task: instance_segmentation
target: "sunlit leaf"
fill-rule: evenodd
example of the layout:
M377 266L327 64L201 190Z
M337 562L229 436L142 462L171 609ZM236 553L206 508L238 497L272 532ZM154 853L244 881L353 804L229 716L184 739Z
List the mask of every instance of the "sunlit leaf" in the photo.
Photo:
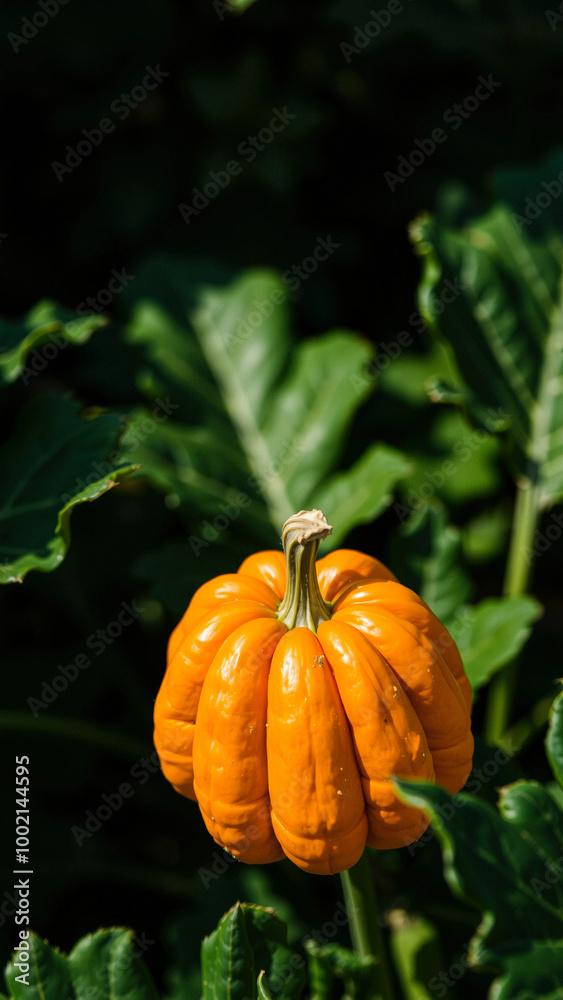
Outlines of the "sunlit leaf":
M485 599L476 606L466 606L458 617L453 634L461 654L467 675L474 690L486 684L491 676L512 660L520 651L529 637L532 625L542 613L542 606L528 595Z
M304 974L298 962L290 961L293 956L287 945L287 928L272 911L245 903L238 903L221 918L215 931L204 939L201 950L203 991L201 1000L255 1000L260 996L268 996L264 989L258 994L257 980L261 972L265 972L268 985L273 1000L299 1000L304 983Z
M323 548L333 548L352 527L375 518L392 500L393 487L408 471L408 462L398 451L374 444L352 467L337 473L355 413L374 386L365 371L374 348L356 334L338 330L294 346L289 326L288 286L274 271L248 270L230 283L207 284L188 269L184 282L179 262L168 267L165 275L156 260L135 289L136 302L128 335L131 342L142 346L151 367L141 384L151 392L168 391L175 417L142 440L133 455L143 465L140 473L169 495L170 502L211 519L222 514L221 503L234 503L240 490L248 496L248 506L240 515L240 527L254 525L264 541L276 545L284 520L298 509L327 506L327 518L334 509L335 532ZM146 289L154 296L164 281L174 314L169 316L160 303L149 303ZM125 441L131 459L130 445L148 414L137 411L133 414ZM181 320L181 302L186 312Z
M462 376L479 405L494 421L511 422L506 432L510 446L510 458L515 476L529 480L537 489L539 506L548 506L563 494L563 322L561 277L563 261L563 241L552 231L532 237L503 206L498 206L460 231L443 228L433 219L425 215L412 225L412 238L425 267L419 293L420 309L452 346ZM446 279L459 281L462 291L438 316L435 308L441 283Z
M21 581L32 568L48 573L62 562L70 543L70 515L75 505L95 499L113 487L136 467L119 461L119 440L124 425L118 416L106 413L87 419L80 416L78 406L62 395L41 395L31 399L19 414L12 436L0 451L1 482L0 489L0 583Z
M0 383L9 383L21 376L25 385L41 373L56 356L70 344L75 345L83 343L88 340L94 330L108 321L99 314L80 316L59 307L54 303L46 300L39 303L21 320L0 320Z

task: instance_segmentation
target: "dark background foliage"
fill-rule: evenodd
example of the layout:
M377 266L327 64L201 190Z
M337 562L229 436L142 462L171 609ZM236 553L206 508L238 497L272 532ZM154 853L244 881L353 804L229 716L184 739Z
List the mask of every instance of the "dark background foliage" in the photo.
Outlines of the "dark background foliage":
M137 276L146 256L175 252L193 259L210 275L262 264L286 271L311 253L318 238L332 237L340 246L293 297L294 326L299 337L316 336L329 327L347 326L380 345L409 329L416 356L429 342L409 324L420 268L407 239L407 224L423 209L450 220L490 204L495 169L536 164L559 144L563 25L551 30L541 3L492 0L405 0L404 9L362 50L346 58L341 48L371 16L368 2L297 3L261 0L239 17L207 2L71 0L16 52L8 39L38 7L6 0L1 9L3 152L0 174L1 284L4 316L20 316L42 297L52 297L71 310L107 286L113 268ZM23 714L19 732L5 732L4 822L11 850L12 754L30 754L32 775L33 927L66 950L81 935L102 925L125 924L147 935L147 961L159 981L170 958L189 980L201 937L237 897L275 904L282 917L293 913L295 937L322 926L340 898L333 880L307 877L289 864L254 870L234 865L206 888L198 870L211 868L216 852L194 806L179 798L139 760L152 756L151 708L164 668L166 637L192 591L168 601L161 596L173 570L162 562L158 584L143 570L142 556L184 540L201 523L166 507L161 496L137 480L73 512L70 555L53 575L36 573L1 591L6 707ZM2 390L2 434L7 437L23 397L46 391L69 391L84 405L126 412L142 400L135 377L139 354L121 337L128 306L117 296L107 311L111 322L80 349L69 348L32 380ZM440 923L444 953L461 955L476 923L453 899L441 878L441 858L434 842L415 853L386 852L375 863L380 893L385 906L422 908ZM443 455L434 408L410 403L382 385L358 415L344 464L381 439L427 461ZM143 612L36 721L27 704L63 665L87 650L87 638L116 618L122 602L135 599ZM445 111L475 91L480 74L502 84L392 193L383 175L442 124ZM539 668L521 684L520 708L546 691L545 650L556 635L561 598L555 554L543 558L538 593L548 610L527 655ZM513 486L498 465L489 487L447 496L453 522L466 526L486 503L508 522ZM391 508L373 527L354 530L349 544L391 559L397 573L408 572L396 514ZM187 226L177 209L234 157L244 164L242 172ZM248 534L238 541L231 531L228 544L190 567L194 582L231 569L255 547ZM135 795L79 847L70 831L128 780ZM249 164L236 151L241 142L267 125L276 107L296 116L270 146ZM60 181L53 167L108 115L117 127ZM492 544L487 561L471 564L474 593L480 597L500 592L504 554ZM140 84L148 68L159 66L167 77L121 121L110 109L113 102ZM81 740L81 722L106 726L123 744L122 753ZM11 917L1 926L3 956L13 947ZM469 972L458 988L460 998L474 996L475 976ZM67 719L69 731L48 732L50 717Z

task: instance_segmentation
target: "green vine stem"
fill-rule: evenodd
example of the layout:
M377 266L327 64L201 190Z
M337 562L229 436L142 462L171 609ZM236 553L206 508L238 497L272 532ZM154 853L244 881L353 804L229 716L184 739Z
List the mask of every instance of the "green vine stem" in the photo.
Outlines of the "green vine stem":
M377 988L375 994L363 1000L394 1000L394 994L385 945L381 931L372 874L367 851L364 852L358 863L352 868L340 874L354 952L360 957L373 956L377 962Z
M517 486L514 516L503 593L510 596L519 596L527 592L533 568L533 543L540 516L538 490L529 482ZM492 744L499 743L509 724L518 674L518 660L514 659L491 682L488 695L484 725L484 736L486 741Z

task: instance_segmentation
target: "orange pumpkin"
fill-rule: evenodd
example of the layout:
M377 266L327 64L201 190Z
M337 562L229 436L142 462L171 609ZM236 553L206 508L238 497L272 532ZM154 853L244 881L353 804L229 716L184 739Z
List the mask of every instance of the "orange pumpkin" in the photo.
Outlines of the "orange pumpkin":
M391 775L436 781L452 793L461 789L471 770L473 746L470 724L471 690L454 640L424 602L376 559L351 550L337 550L315 562L319 541L332 531L321 511L300 511L284 524L283 551L260 552L245 559L237 573L221 575L199 588L169 640L168 667L155 704L155 741L164 774L179 793L197 800L205 823L214 840L242 862L265 863L288 857L305 871L328 875L354 866L367 845L380 849L401 847L418 839L429 823L421 811L402 804L392 787Z

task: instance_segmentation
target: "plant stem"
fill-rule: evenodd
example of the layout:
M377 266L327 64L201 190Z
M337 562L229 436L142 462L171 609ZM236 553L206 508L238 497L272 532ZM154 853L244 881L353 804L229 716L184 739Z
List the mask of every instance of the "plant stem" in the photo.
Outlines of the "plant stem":
M373 956L378 961L378 987L375 995L364 1000L395 1000L385 946L379 923L377 904L368 854L365 850L358 863L352 868L340 874L354 952L361 957Z
M315 562L320 540L328 536L333 530L320 510L315 509L311 511L302 510L286 520L282 530L282 539L287 565L287 583L285 595L278 609L277 617L290 629L298 627L306 627L315 633L319 624L331 618L331 608L322 597L318 581Z
M540 517L537 490L528 480L525 484L517 486L517 490L513 523L503 593L509 596L518 596L527 592L533 565L533 541ZM490 743L498 743L509 724L517 678L518 660L514 659L491 682L488 695L484 726L484 739Z

